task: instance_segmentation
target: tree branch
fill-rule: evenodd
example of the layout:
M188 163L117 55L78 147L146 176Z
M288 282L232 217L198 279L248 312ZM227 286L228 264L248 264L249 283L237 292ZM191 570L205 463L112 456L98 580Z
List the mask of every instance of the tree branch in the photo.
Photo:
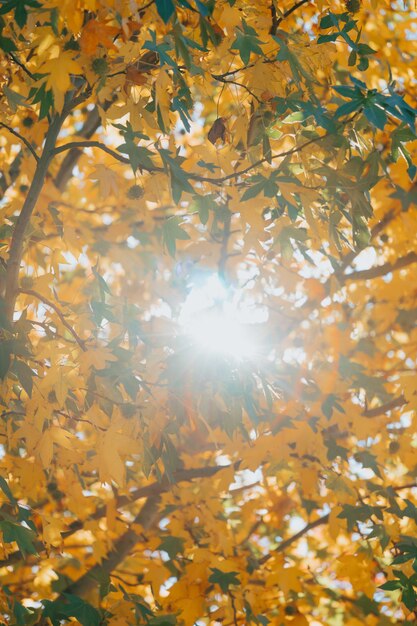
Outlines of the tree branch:
M280 18L277 18L277 14L275 5L273 0L272 0L271 7L272 23L270 31L269 31L271 35L275 35L277 31L280 24L288 17L299 8L305 4L306 4L312 0L300 0L289 9L282 14ZM255 61L242 67L237 68L224 73L220 76L223 78L234 75L244 70L249 69L255 66ZM275 59L266 58L263 62L270 63L275 62Z
M327 514L309 523L302 529L287 539L282 541L273 551L265 555L258 560L259 565L262 565L268 561L274 554L283 552L285 550L308 532L313 529L321 525L327 524L329 520L329 514Z
M194 468L179 470L173 474L174 481L169 481L167 477L163 477L161 481L155 482L143 487L136 489L127 496L118 496L116 500L116 508L120 508L128 506L143 498L151 498L158 497L162 494L167 492L176 484L182 482L190 482L197 478L210 478L225 469L229 469L231 465L223 465L221 466L209 466L198 468ZM24 557L20 550L16 550L5 559L0 561L0 568L20 562ZM61 533L62 538L65 539L84 527L85 522L77 520L71 524L68 530ZM87 521L100 519L106 515L106 506L101 506L89 517ZM44 545L40 540L34 543L35 549L39 552L44 551ZM240 466L238 461L232 465L236 469Z
M36 80L36 78L27 68L15 55L14 53L10 52L9 51L9 55L13 62L21 68L32 80Z
M70 150L82 148L96 148L101 150L105 152L117 160L125 164L130 164L130 160L119 153L106 146L106 145L98 141L88 140L82 140L67 143L57 147L54 150L54 156L65 151ZM159 168L159 171L164 171L163 168Z
M138 515L135 518L131 526L115 541L113 549L110 551L104 560L94 566L76 581L66 588L64 592L79 596L83 596L93 589L98 586L98 580L104 575L108 575L126 558L134 547L141 539L140 533L133 528L138 525L145 531L149 529L157 519L159 511L159 496L151 496L146 501ZM63 599L66 596L59 596Z
M277 10L275 4L276 0L271 0L271 5L270 9L271 9L272 24L268 34L275 36L277 31L278 25L279 24L278 19Z
M79 337L79 336L72 326L66 320L63 313L55 303L44 296L40 294L34 290L28 289L19 289L18 292L24 294L34 297L50 308L54 310L65 327L71 334L77 343L83 351L87 350L84 340Z
M98 581L102 576L110 575L113 570L127 557L137 543L142 540L141 535L142 530L147 530L153 526L158 517L160 497L161 491L149 496L138 515L137 515L129 528L115 541L113 549L110 551L104 560L94 566L76 581L67 587L62 593L70 593L78 596L82 596L87 594L98 585ZM205 468L196 468L192 470L184 470L177 473L177 475L187 476L186 480L190 480L191 476L200 475L204 471L205 476L210 476L231 465ZM139 532L135 528L138 524L142 528ZM239 465L235 462L234 467ZM59 597L64 599L65 595Z
M285 151L260 159L254 163L243 169L221 177L216 178L201 176L187 171L188 178L199 182L207 182L217 185L221 185L226 182L237 178L248 173L259 166L266 162L270 162L272 159L283 158L299 152L309 145L319 142L326 138L327 134L307 141L300 145ZM53 155L55 155L67 150L71 150L78 147L96 148L102 150L119 161L125 164L130 164L130 160L98 141L79 141L77 142L70 142L56 148ZM151 168L142 166L142 169L151 173L158 172L166 172L165 168L156 166Z
M221 75L211 74L212 78L219 82L223 83L224 84L229 84L241 87L247 91L258 103L262 104L262 100L248 87L242 83L234 80L228 80Z
M284 13L277 21L277 27L288 17L302 6L307 3L311 1L309 0L299 0L298 2L294 4L291 8L284 12Z
M383 415L389 411L390 411L408 404L408 402L404 396L405 395L401 395L401 396L392 400L381 406L370 409L367 409L361 414L365 417L371 418Z
M268 561L274 554L283 552L290 546L301 538L307 533L317 527L329 523L329 513L309 523L299 531L290 537L283 541L271 552L258 559L258 564L262 565ZM416 483L412 483L403 485L395 486L392 489L397 492L403 489L407 489L416 487Z
M226 466L210 466L199 468L194 468L179 470L173 474L174 481L170 482L167 477L163 477L162 480L137 489L133 491L127 496L119 496L116 500L116 508L120 508L128 506L145 497L149 497L158 496L169 491L172 486L180 482L190 482L197 478L205 478L213 476L222 470L232 466L228 465ZM76 521L71 524L68 531L61 533L63 538L69 537L84 526L84 522ZM96 520L106 516L106 507L102 506L97 508L95 512L89 518L89 520ZM237 463L233 466L237 469Z
M46 134L44 148L42 154L37 163L36 169L27 195L20 214L17 219L13 233L9 253L9 257L7 265L5 294L6 314L9 320L12 322L16 297L18 289L18 282L20 265L23 252L23 247L26 228L29 222L43 186L53 154L53 150L64 119L62 115L56 115L49 128Z
M367 280L383 276L389 273L403 268L417 262L417 253L413 251L402 257L398 258L395 262L391 263L389 262L379 266L376 266L366 270L361 270L355 271L349 274L344 274L343 276L339 276L339 280L344 283L354 280Z
M0 127L2 127L6 129L12 134L20 140L28 149L38 164L39 158L35 150L28 140L18 132L13 129L13 128L2 122L0 122Z

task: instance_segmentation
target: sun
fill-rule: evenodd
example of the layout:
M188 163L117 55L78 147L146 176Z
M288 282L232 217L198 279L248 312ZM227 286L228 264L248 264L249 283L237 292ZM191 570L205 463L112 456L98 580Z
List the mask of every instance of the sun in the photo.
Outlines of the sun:
M191 321L188 329L188 333L197 347L207 353L218 354L229 356L239 359L248 358L254 355L255 351L255 347L250 337L245 331L242 324L233 316L229 315L224 312L209 312L201 315L196 319Z
M189 337L196 350L206 354L226 356L238 360L250 359L256 356L256 343L252 331L252 325L261 322L259 309L242 302L242 294L235 290L227 289L217 275L213 275L202 284L192 288L181 310L179 321L184 333Z

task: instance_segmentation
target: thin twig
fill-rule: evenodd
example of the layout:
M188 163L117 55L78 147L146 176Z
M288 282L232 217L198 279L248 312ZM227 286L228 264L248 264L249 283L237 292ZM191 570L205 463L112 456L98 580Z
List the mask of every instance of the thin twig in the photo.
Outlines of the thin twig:
M258 103L262 104L262 102L260 98L251 90L245 85L243 83L233 80L229 80L225 79L222 75L211 74L212 78L216 80L225 84L230 84L235 85L241 87L247 91Z
M300 145L285 151L271 155L267 157L260 159L246 168L218 178L207 177L187 172L187 177L192 180L211 183L217 185L221 185L226 182L237 178L248 173L262 164L278 158L284 158L300 152L305 148L312 144L317 143L325 139L328 135L326 134L307 141ZM70 142L58 147L53 151L55 155L65 151L83 147L96 148L102 150L124 164L130 164L129 160L100 142L96 141L89 141ZM141 166L142 169L151 173L158 172L166 172L165 168L159 167L147 167Z
M274 554L283 552L285 550L295 542L302 537L308 532L313 529L321 525L327 524L329 520L329 514L327 514L309 523L303 528L299 531L287 539L282 541L272 552L265 555L257 562L261 565L267 562Z
M13 62L19 66L32 80L36 80L36 78L18 58L11 52L10 51L9 55Z
M13 129L13 128L2 122L0 122L0 126L6 129L21 141L23 142L37 162L39 162L39 158L35 151L33 147L28 140L17 131Z
M305 4L306 4L312 0L299 0L298 2L294 4L291 8L284 12L284 13L277 21L277 27L288 17L299 8Z
M25 294L34 297L50 308L54 310L65 327L71 334L77 343L83 351L87 351L86 345L84 340L80 338L78 334L65 318L63 313L55 303L36 291L31 289L18 289L19 293Z

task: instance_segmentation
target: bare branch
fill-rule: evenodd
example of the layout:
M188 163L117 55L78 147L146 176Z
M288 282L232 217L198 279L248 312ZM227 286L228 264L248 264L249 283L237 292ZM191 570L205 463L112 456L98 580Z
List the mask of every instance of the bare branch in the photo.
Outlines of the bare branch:
M288 17L302 6L307 3L311 1L312 0L299 0L298 2L294 4L291 8L284 12L284 13L277 21L277 27Z
M85 341L81 339L72 326L69 324L64 315L57 305L52 301L35 291L30 289L19 289L19 293L25 294L34 297L50 308L54 310L65 327L70 333L83 351L87 350L85 343Z
M16 137L22 142L23 142L37 162L39 162L39 158L35 150L28 140L17 131L13 129L13 128L2 122L0 122L0 127L2 127L6 129L12 134Z
M53 154L53 150L64 119L63 115L56 115L54 119L51 123L46 134L44 148L41 156L39 160L27 195L20 214L17 219L13 233L9 253L9 257L7 265L5 294L6 312L8 319L12 320L14 311L15 301L18 289L19 270L23 252L23 247L25 235L25 231L37 202L45 180Z
M278 26L278 19L277 10L275 4L276 0L271 0L271 10L272 24L270 29L269 34L274 35L276 35L277 30Z
M152 496L147 499L141 510L134 520L131 526L114 543L114 547L107 555L105 559L98 564L94 566L76 581L65 589L65 593L70 593L79 596L83 596L93 589L98 586L98 581L102 575L108 575L124 560L138 542L141 541L141 535L133 528L138 525L144 530L148 530L155 522L158 516L159 496Z
M129 496L118 496L116 500L116 508L119 509L130 505L143 498L149 498L158 497L162 494L167 492L176 484L182 482L190 482L198 478L209 478L226 469L230 469L231 465L224 465L220 466L209 466L198 468L194 468L179 470L173 474L173 481L169 481L167 477L163 477L161 480L137 489L130 493ZM16 550L5 559L0 561L0 568L20 562L24 557L20 550ZM84 527L85 522L77 520L71 524L68 530L61 532L62 539L65 539ZM106 515L106 506L102 506L97 508L95 512L88 517L88 521L100 519ZM34 542L35 549L39 552L44 551L44 546L42 542ZM232 464L235 469L239 467L239 462ZM41 502L42 505L47 502Z
M124 157L119 153L109 148L104 144L98 141L88 140L81 140L79 141L69 142L60 146L56 147L54 151L54 156L68 150L83 148L96 148L101 150L105 152L117 160L125 164L131 164L128 158ZM159 171L164 171L161 167Z
M16 56L13 52L9 52L9 56L15 64L19 66L32 80L36 80L35 76L28 69Z
M243 169L222 177L216 178L202 176L188 172L187 173L188 178L200 182L207 182L217 185L221 185L226 182L237 178L248 173L259 166L274 159L286 157L299 152L308 146L323 140L328 136L326 134L307 141L300 145L285 151L260 159L249 166ZM128 159L100 142L96 141L79 141L77 142L70 142L56 148L54 152L55 155L67 150L71 150L75 148L83 147L96 148L102 150L117 160L126 164L131 163ZM156 166L151 168L142 167L142 169L151 173L158 172L166 172L164 168Z
M386 414L387 412L403 406L409 403L402 394L401 396L392 400L381 406L366 410L361 414L365 417L369 417L370 418L375 417Z
M308 532L313 529L321 525L327 524L329 520L329 514L327 514L309 523L302 529L287 539L282 541L277 547L276 549L260 558L257 562L261 565L267 562L274 554L283 552L285 550Z
M417 253L413 251L402 257L398 258L395 262L391 263L390 262L364 270L355 271L349 274L346 274L341 277L339 275L339 280L344 283L348 281L365 280L381 277L389 273L403 268L417 262Z
M228 80L221 75L211 74L212 78L219 82L221 82L224 84L228 84L235 85L241 87L247 91L258 103L262 103L261 99L248 87L242 83L234 80Z

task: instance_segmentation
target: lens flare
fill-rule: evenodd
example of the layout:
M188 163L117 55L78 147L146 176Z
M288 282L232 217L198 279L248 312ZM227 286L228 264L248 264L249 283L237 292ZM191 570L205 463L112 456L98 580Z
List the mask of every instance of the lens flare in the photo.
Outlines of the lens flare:
M200 314L197 319L192 320L187 330L193 341L198 347L208 353L219 354L226 356L232 356L238 359L247 358L254 355L255 348L248 333L237 319L223 313L210 312L212 313Z
M228 356L239 360L254 357L256 352L256 343L250 328L262 321L259 309L248 304L243 305L238 292L230 292L224 285L217 276L211 276L202 286L196 287L191 290L182 308L179 321L185 333L192 341L196 349L207 354Z

